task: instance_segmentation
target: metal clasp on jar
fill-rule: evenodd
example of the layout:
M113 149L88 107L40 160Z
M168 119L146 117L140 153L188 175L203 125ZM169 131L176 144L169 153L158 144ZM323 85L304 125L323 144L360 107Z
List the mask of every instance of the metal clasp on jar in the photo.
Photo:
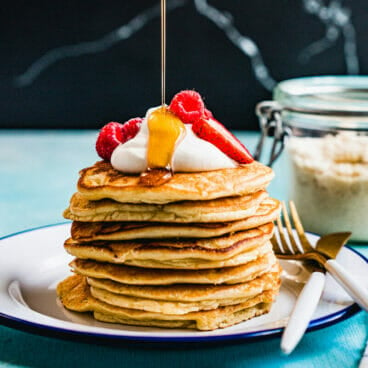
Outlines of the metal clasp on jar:
M268 166L272 166L273 164L281 154L285 145L285 139L290 133L289 128L285 127L282 121L282 108L276 101L264 101L257 104L256 109L256 113L259 119L261 131L261 136L257 145L256 150L253 156L256 160L260 160L264 149L264 144L267 136L273 136L273 140Z

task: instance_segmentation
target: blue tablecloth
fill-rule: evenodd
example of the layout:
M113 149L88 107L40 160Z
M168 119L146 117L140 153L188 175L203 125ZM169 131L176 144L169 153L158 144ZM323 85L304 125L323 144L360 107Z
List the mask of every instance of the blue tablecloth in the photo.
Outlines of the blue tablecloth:
M118 367L202 367L296 367L356 367L363 352L364 345L367 338L368 314L361 312L352 318L333 326L307 334L293 354L289 357L285 357L280 354L278 339L271 339L260 342L242 343L230 346L190 347L185 350L160 348L148 349L133 344L123 347L98 346L37 336L0 326L0 367ZM63 221L61 214L75 188L79 169L88 166L98 159L94 151L96 131L0 131L0 237L20 230ZM269 188L271 195L280 199L286 198L287 174L282 159L275 167L277 177ZM253 151L258 135L254 133L238 133L238 137ZM368 246L355 246L355 249L368 256Z

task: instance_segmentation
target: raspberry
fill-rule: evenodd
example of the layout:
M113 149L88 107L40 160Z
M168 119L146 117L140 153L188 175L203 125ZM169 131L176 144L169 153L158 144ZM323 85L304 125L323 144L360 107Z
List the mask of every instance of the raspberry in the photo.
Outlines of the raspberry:
M173 98L169 106L169 110L179 117L183 123L192 124L200 119L204 113L204 104L200 94L194 91L190 90L185 90L176 94Z
M121 143L124 143L129 140L135 137L139 130L143 119L138 117L137 118L133 118L124 123L122 129L122 139Z
M96 144L96 150L99 156L104 160L109 161L114 150L119 144L124 143L129 140L135 137L138 132L140 128L141 123L143 119L139 118L135 118L127 121L126 123L122 124L115 122L111 122L105 125L101 130L97 139Z
M204 108L204 115L203 115L205 119L208 119L213 118L213 115L211 111L206 108Z
M123 125L119 123L115 122L110 122L103 127L100 132L97 139L96 144L96 150L99 156L108 162L110 160L113 150L121 143L122 137L122 129Z

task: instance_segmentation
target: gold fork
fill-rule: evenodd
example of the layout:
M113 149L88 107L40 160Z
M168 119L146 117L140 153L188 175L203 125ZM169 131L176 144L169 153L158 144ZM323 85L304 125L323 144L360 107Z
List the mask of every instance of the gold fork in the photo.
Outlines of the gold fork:
M275 254L282 259L290 259L304 261L316 261L321 267L325 268L326 259L334 259L342 247L348 240L351 236L351 232L334 233L322 236L318 241L316 247L312 246L305 234L305 232L296 209L294 202L290 200L289 204L291 217L297 234L297 237L294 233L285 203L282 201L282 217L284 221L284 227L280 217L277 218L276 223L277 226L276 231L278 234L280 240L279 242L275 234L271 240ZM287 231L287 237L284 231L285 227ZM297 238L300 241L298 246Z
M341 248L347 241L351 234L347 232L330 234L321 237L317 242L316 247L313 247L306 236L295 206L293 202L290 202L290 213L295 229L294 233L292 226L285 204L282 202L282 212L284 223L284 227L281 218L278 218L276 222L277 227L275 232L279 236L274 235L272 239L273 248L278 258L302 261L309 271L313 271L298 298L282 337L281 344L281 348L287 355L293 350L302 337L306 329L314 311L317 306L325 284L325 270L328 270L331 274L344 288L362 308L367 310L368 306L368 291L349 275L334 259ZM287 235L284 230L285 226Z

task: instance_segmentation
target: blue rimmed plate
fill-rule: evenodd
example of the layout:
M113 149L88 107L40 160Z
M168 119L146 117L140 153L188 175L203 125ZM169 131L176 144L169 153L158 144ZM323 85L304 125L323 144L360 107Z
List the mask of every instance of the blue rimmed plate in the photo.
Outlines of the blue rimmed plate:
M47 226L18 233L0 239L0 323L8 326L42 335L96 342L100 341L111 342L127 341L166 342L212 342L237 339L250 340L279 336L291 311L297 296L303 285L298 280L298 274L303 271L297 264L288 262L283 264L285 270L280 293L270 313L228 328L205 332L189 330L150 328L108 324L95 321L90 315L71 312L64 309L57 300L55 289L58 282L66 277L70 272L68 265L72 258L64 251L63 242L70 234L70 223ZM325 327L339 322L357 313L359 308L332 279L328 277L324 294L309 326L308 331ZM344 247L337 258L345 267L366 283L368 279L367 259L350 248ZM308 233L309 240L314 243L318 237Z

